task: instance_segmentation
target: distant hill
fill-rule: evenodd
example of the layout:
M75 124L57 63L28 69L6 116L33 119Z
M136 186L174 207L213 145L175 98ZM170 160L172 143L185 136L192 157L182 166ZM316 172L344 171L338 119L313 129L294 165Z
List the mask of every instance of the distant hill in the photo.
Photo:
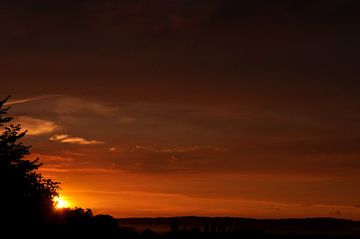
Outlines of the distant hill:
M336 236L336 238L340 238L343 236L351 236L351 238L360 238L360 221L354 221L345 219L325 218L284 219L254 219L246 218L224 217L198 217L189 216L185 217L174 217L166 218L162 217L156 218L129 218L117 219L121 227L130 228L140 231L147 229L160 233L165 233L170 231L170 227L175 225L180 230L196 230L213 232L240 231L260 231L272 235L288 235L292 234L311 235L327 235Z

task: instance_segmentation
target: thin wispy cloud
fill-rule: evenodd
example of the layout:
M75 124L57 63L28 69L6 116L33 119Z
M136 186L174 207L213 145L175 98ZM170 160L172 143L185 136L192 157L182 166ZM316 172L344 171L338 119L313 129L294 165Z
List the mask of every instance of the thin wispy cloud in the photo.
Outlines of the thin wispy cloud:
M80 137L68 136L70 135L64 134L56 134L49 138L49 140L54 141L56 141L62 143L78 144L83 145L89 145L104 144L104 142L96 140L90 140Z
M17 117L18 122L20 123L23 129L28 130L27 135L33 135L31 136L42 135L52 133L56 130L60 128L61 127L54 122L46 120L25 116L19 116L21 117Z
M54 136L50 137L50 140L55 141L60 141L68 137L70 137L66 134L55 134L57 135L52 135Z
M115 108L102 103L87 100L79 98L72 98L66 97L64 98L59 98L56 103L56 106L55 111L60 114L72 114L70 115L84 113L90 114L89 113L102 116L110 115L116 112L118 110Z
M63 173L67 173L71 172L80 173L93 173L106 174L110 174L117 173L118 171L118 170L107 168L84 168L66 167L42 167L41 170L42 172Z
M227 151L227 149L219 147L207 146L199 146L195 145L197 146L181 147L163 148L161 148L157 150L158 152L167 153L184 153L200 151L204 150L213 151L223 151L221 152Z
M10 105L21 104L35 101L40 100L52 98L60 96L58 95L44 95L42 96L34 97L19 99L10 99L7 103L6 101L5 105Z
M110 147L109 150L111 152L119 152L120 150L118 148L114 147Z
M89 140L79 137L67 137L69 138L62 139L61 142L64 143L69 143L80 144L87 145L98 144L102 144L105 142L94 140Z
M205 145L197 145L180 147L158 147L146 145L132 145L130 146L114 146L109 148L110 153L111 152L126 152L143 151L147 151L157 153L186 153L203 151L220 152L226 152L229 150L227 149L222 147Z
M70 157L66 157L58 155L48 154L32 153L28 158L31 160L38 158L42 161L48 163L69 163L74 162L74 158Z

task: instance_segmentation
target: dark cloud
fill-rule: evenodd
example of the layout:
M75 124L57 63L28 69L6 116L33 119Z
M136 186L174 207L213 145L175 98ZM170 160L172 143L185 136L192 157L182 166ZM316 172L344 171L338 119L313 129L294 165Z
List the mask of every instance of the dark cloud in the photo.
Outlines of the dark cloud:
M308 108L332 110L334 104L338 109L355 108L359 101L357 91L359 71L356 62L359 51L356 11L358 3L354 1L303 1L297 4L286 1L34 1L2 2L0 24L2 53L0 66L4 80L2 91L26 95L46 92L109 99L116 95L123 100L148 101L228 102L264 108ZM15 81L20 85L33 82L25 88L13 86Z
M37 50L76 50L85 50L95 47L103 49L113 49L124 50L121 46L124 42L135 41L140 44L144 44L144 37L150 37L151 41L156 45L164 41L169 42L176 41L181 47L181 40L187 41L186 45L200 39L205 40L209 38L221 40L225 42L235 38L241 44L256 40L256 36L262 38L258 40L278 41L282 38L286 39L292 36L306 38L311 36L318 37L322 35L339 38L338 33L357 35L349 30L359 22L357 11L360 3L351 0L345 1L334 0L328 1L303 1L296 3L285 1L244 0L240 1L203 0L195 1L184 0L166 1L162 0L148 1L106 1L2 1L0 14L1 20L0 30L3 36L1 41L23 48L28 46Z
M75 136L79 139L93 139L93 143L106 141L107 145L96 145L96 149L100 150L95 157L102 158L105 152L107 162L116 164L120 169L148 173L160 172L165 173L176 171L193 172L276 172L294 172L324 175L357 175L360 166L357 159L360 152L357 145L359 129L356 114L340 116L335 115L307 114L299 112L295 114L279 109L263 111L219 105L182 105L166 103L129 103L99 102L91 100L64 96L52 96L51 98L39 97L29 101L14 98L14 102L24 102L13 106L16 119L35 117L40 120L52 122L57 127L42 138L43 142L35 141L38 146L50 148L53 154L71 146L50 142L49 138L53 135Z

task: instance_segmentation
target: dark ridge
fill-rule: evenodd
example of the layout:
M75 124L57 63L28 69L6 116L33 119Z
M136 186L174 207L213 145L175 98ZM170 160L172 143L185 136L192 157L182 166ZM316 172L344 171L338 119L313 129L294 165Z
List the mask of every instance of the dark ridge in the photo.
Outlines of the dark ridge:
M288 235L292 234L311 235L324 235L339 236L343 238L351 237L349 238L360 238L360 221L356 221L347 219L329 218L305 218L299 219L295 218L279 219L257 219L249 218L227 217L207 217L184 216L180 217L169 217L147 218L123 218L117 219L119 223L120 227L135 229L139 231L148 229L159 232L165 233L173 230L175 223L178 230L198 230L202 232L240 232L252 230L259 231L271 235Z

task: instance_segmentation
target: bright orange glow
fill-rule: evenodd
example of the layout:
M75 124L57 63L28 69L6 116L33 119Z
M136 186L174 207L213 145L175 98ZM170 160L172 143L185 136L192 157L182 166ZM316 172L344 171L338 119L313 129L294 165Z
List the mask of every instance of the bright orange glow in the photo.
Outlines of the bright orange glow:
M63 197L59 197L61 196L54 198L55 207L56 209L69 208L70 206L70 202L66 199Z

